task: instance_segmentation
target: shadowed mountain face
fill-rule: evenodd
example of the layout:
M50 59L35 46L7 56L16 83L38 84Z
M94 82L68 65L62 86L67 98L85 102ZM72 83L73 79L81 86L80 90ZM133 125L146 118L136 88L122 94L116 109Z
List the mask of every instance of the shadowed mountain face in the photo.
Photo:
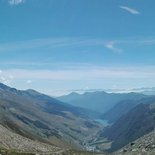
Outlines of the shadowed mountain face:
M146 97L139 100L124 100L118 103L113 107L102 115L101 118L108 121L110 124L115 122L122 116L126 114L132 109L138 105L141 104L145 104L149 103L148 104L154 101L155 99L155 97L154 96L150 97L151 96L147 97Z
M86 140L89 135L96 133L101 127L95 122L90 120L82 111L82 110L61 102L53 98L43 94L37 92L33 90L21 91L14 88L11 88L3 84L0 84L0 122L4 127L8 128L17 133L24 136L35 140L37 139L44 142L57 145L61 147L69 148L72 147L82 147L83 140Z
M112 126L108 127L100 133L100 138L103 137L109 138L107 139L110 141L112 141L112 146L110 150L110 151L114 151L119 149L127 144L148 133L154 130L155 124L155 99L150 99L147 104L142 103L138 105L127 113L119 118Z
M69 103L72 105L84 108L88 108L95 111L99 112L103 114L104 113L110 109L116 104L121 101L126 100L132 100L132 101L140 99L146 97L146 95L135 93L120 94L101 92L89 92L91 93L86 93L82 94L72 93L68 95L56 98L64 102Z

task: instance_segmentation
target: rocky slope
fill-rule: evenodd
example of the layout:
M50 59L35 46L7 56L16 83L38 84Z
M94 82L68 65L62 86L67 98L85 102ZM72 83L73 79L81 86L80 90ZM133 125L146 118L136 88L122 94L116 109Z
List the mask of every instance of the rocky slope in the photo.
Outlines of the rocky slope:
M45 143L40 142L36 140L35 141L22 136L18 134L13 132L9 129L6 128L0 124L0 155L107 155L107 153L103 153L89 152L74 150L66 149L62 149L53 145Z
M155 131L154 131L150 133L145 135L142 137L136 140L137 141L130 142L130 144L129 144L117 152L113 154L116 155L154 155L155 153Z
M8 129L0 125L0 146L1 150L2 148L6 150L10 150L18 152L31 153L51 153L63 151L63 150L55 146L54 146L39 142L40 141L34 141L24 137L18 134L14 133Z
M68 151L64 151L61 155L110 155L107 153L103 153L89 152L82 151L72 150L66 150Z

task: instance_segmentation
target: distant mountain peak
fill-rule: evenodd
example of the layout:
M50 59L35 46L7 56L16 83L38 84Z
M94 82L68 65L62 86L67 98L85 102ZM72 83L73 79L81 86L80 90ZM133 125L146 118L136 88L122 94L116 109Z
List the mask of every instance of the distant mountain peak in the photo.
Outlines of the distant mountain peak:
M0 83L0 89L6 89L11 88L6 85L2 83Z
M38 94L39 92L33 89L27 89L26 92L28 92L32 94Z
M80 94L76 92L72 92L68 95L80 95Z

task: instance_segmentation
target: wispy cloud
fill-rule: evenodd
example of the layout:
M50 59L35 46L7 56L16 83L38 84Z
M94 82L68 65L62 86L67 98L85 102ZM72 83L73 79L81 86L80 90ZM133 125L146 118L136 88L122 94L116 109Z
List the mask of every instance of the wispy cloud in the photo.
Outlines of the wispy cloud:
M124 10L129 12L130 13L135 15L139 15L141 13L137 10L126 6L120 6L120 8Z
M121 67L116 68L114 67L100 67L102 66L91 67L83 66L83 68L72 69L68 69L50 70L34 70L18 69L14 69L4 70L3 73L3 77L8 77L9 79L13 79L8 75L10 75L16 79L30 79L34 80L34 79L47 80L67 81L74 80L102 80L105 78L116 78L121 79L125 78L136 79L155 78L155 72L154 74L155 66L151 67ZM28 80L27 83L32 83L32 81L30 80Z
M150 40L152 39L148 39L144 40L138 41L139 44L148 45L155 45L155 39Z
M8 0L8 3L11 5L18 5L23 3L27 0Z
M42 38L44 39L40 39L30 40L20 41L4 43L0 43L0 52L14 52L33 49L37 49L43 48L48 50L51 49L59 49L63 47L63 49L65 48L69 48L88 47L93 47L106 48L115 53L121 53L122 51L123 50L116 47L117 43L123 43L119 41L109 41L100 39L76 38ZM34 53L35 50L33 50Z
M104 50L104 48L106 48L110 51L114 53L120 53L124 51L122 47L122 45L140 45L140 46L153 45L155 44L155 40L154 38L148 39L142 39L124 40L115 40L107 41L109 40L99 39L77 38L45 38L41 39L29 40L22 41L8 42L4 43L0 43L0 52L4 53L5 52L23 52L25 49L25 51L32 50L32 52L38 52L38 48L39 49L50 50L54 52L56 50L51 50L54 49L64 50L64 48L75 48L82 47L84 50L85 46L86 48L91 47L98 47L101 49L99 50ZM116 46L120 45L119 46L119 47Z
M105 41L101 39L97 39L79 38L42 38L44 39L27 40L23 41L9 42L4 43L0 43L0 52L6 52L21 51L31 49L42 48L47 49L60 48L65 47L63 48L72 47L88 47L97 46L104 47L104 45Z
M120 53L122 52L122 49L116 48L115 45L116 43L114 41L110 41L111 42L107 42L105 45L105 47L113 51L113 52Z

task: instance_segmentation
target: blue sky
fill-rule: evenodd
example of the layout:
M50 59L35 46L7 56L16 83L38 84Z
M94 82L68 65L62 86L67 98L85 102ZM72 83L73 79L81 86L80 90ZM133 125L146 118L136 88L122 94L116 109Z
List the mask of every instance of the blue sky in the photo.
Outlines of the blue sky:
M155 19L154 0L70 0L0 0L0 76L0 81L11 86L21 89L26 89L31 88L53 95L57 95L72 91L100 89L130 89L140 87L151 87L155 86L154 82L155 76Z

